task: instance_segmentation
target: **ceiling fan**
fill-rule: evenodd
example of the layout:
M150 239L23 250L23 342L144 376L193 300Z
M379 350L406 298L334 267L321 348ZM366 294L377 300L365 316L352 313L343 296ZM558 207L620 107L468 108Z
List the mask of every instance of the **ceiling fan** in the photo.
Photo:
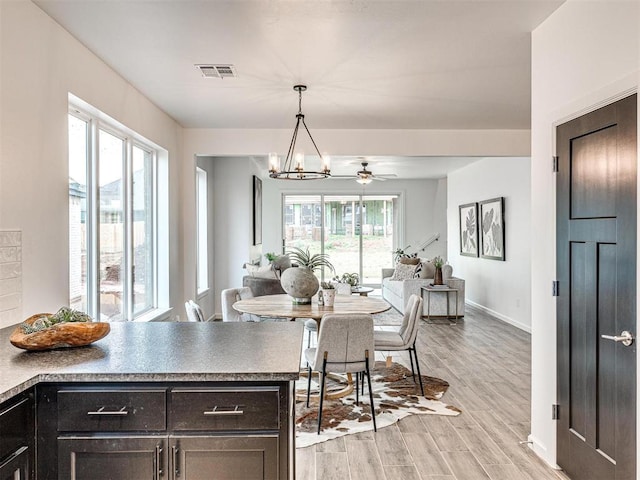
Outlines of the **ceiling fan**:
M332 178L355 178L358 183L365 185L370 183L374 180L380 181L384 181L388 178L395 177L397 176L394 174L388 174L374 175L372 171L367 168L369 163L366 161L361 162L362 169L356 172L356 175L340 175L332 176Z

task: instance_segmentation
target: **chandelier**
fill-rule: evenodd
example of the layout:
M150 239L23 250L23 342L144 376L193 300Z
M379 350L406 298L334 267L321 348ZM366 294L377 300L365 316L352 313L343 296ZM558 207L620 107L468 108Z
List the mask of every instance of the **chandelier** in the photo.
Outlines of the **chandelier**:
M276 179L295 180L310 180L330 177L330 160L328 156L321 154L305 122L301 107L302 97L302 92L307 90L307 85L296 85L292 88L298 92L299 100L299 109L296 116L297 120L289 148L281 169L278 155L275 153L269 153L269 176ZM321 167L320 171L308 171L304 169L304 153L295 150L300 123L302 123L321 162Z

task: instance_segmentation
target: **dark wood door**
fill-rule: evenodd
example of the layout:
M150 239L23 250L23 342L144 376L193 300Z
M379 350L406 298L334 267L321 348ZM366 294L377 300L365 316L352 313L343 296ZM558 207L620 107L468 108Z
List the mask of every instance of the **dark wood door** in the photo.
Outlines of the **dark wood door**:
M636 336L636 144L637 94L557 127L557 153L560 161L557 179L557 275L559 282L559 296L557 300L558 392L559 414L557 434L557 462L574 479L635 480L636 424L636 341L629 346L601 336L619 337L624 330Z

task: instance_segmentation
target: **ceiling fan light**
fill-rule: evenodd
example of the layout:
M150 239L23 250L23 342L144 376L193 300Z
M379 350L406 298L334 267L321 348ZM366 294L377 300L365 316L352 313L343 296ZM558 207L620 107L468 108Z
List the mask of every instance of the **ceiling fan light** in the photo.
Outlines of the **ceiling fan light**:
M355 180L359 183L363 185L366 185L372 182L372 178L368 175L361 175Z

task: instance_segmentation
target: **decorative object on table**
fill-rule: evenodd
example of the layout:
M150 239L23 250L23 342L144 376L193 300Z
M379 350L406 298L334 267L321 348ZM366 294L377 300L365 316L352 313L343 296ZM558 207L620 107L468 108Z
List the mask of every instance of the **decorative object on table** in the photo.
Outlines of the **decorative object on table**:
M332 279L339 283L344 283L349 285L352 287L356 287L359 283L359 274L357 273L344 273L340 276L336 276Z
M434 377L422 375L422 380L425 396L421 396L419 382L415 383L411 376L411 371L399 363L393 363L387 368L385 361L377 361L371 374L376 410L376 421L378 429L392 424L409 415L422 414L457 416L462 412L457 408L439 401L450 385L445 381ZM333 400L324 400L322 427L320 435L317 434L317 421L318 407L316 403L307 408L304 400L296 401L296 448L302 448L338 437L365 431L373 430L373 423L361 414L362 406L355 405L355 392L349 396ZM302 377L296 383L296 394L306 394L307 379ZM343 388L344 384L334 384L335 377L331 376L327 378L328 390ZM312 388L319 389L315 376L312 380Z
M262 244L262 180L258 177L254 175L253 178L253 218L253 245L257 245Z
M106 336L110 330L110 324L102 322L95 322L86 314L63 306L56 314L41 313L33 315L17 326L11 335L10 342L15 346L22 349L35 351L71 347L84 346L94 342Z
M282 167L277 153L269 153L269 176L274 179L297 180L305 180L320 179L330 177L330 158L326 155L321 154L305 122L301 107L302 97L302 92L307 91L307 86L302 84L293 86L294 91L298 92L299 106L298 112L296 116L297 119L292 138ZM301 122L320 160L321 166L318 171L305 170L304 161L304 153L295 150L299 127Z
M356 273L345 273L340 276L337 275L333 277L332 281L334 284L336 289L336 293L342 295L350 295L354 287L358 285L359 281L359 275Z
M332 307L334 306L336 291L333 284L326 282L321 282L321 294L324 307Z
M479 248L478 247L478 206L477 201L473 203L465 204L459 206L460 244L460 254L465 256L478 257Z
M479 211L479 215L481 222L481 257L484 258L505 261L505 241L504 218L504 196L480 202Z
M268 252L264 254L265 257L269 263L272 263L278 256L276 253L272 252Z
M293 263L297 263L298 268L288 268L282 273L281 280L281 284L286 293L293 297L294 304L311 304L311 298L319 291L319 281L313 272L324 267L329 268L332 272L335 270L326 254L311 254L308 247L304 250L296 247L292 247L288 254Z
M433 285L443 285L443 279L442 268L444 264L444 260L439 256L437 256L432 259L432 263L435 268L434 279Z

